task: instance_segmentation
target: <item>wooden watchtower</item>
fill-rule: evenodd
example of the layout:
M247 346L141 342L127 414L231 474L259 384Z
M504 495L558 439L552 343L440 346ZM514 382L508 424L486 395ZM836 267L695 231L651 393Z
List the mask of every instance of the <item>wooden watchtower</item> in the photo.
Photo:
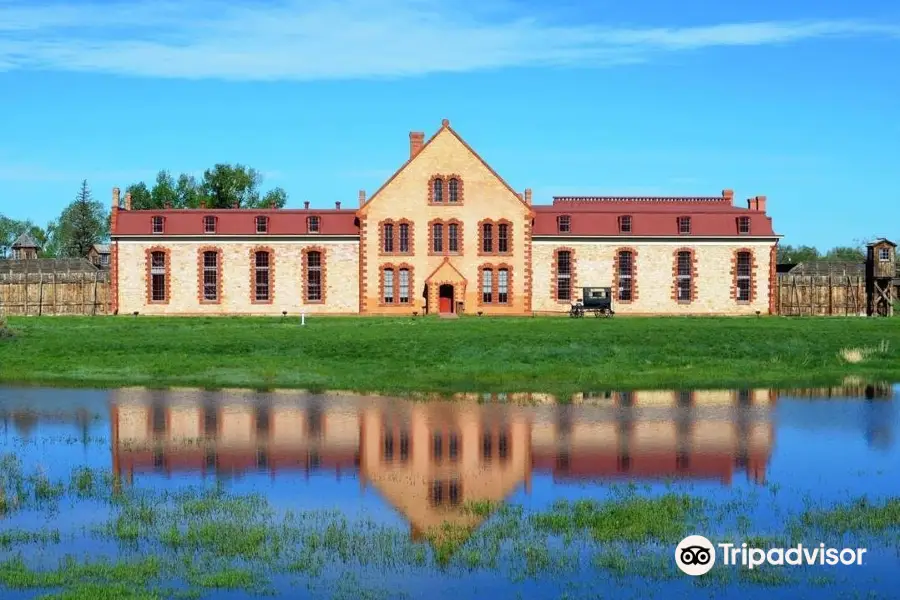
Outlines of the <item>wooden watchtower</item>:
M868 244L867 243L866 278L867 316L891 316L893 312L893 292L894 286L898 279L898 269L896 257L896 244L884 238L880 238Z

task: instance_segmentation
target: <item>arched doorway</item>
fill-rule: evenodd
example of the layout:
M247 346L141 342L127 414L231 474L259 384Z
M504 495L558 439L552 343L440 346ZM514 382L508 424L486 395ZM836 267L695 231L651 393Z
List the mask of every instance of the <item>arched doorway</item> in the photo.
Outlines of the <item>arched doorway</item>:
M440 284L438 296L439 298L439 313L452 313L455 311L454 302L454 286L450 284Z

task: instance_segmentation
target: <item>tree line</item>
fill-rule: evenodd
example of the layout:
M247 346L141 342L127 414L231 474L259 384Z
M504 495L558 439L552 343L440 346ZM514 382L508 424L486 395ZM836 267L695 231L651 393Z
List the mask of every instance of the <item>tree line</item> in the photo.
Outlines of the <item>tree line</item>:
M260 172L244 165L217 164L205 171L199 180L190 174L182 173L176 179L169 171L161 170L151 186L142 181L127 186L124 191L131 194L132 209L197 208L204 206L211 208L229 209L236 206L240 208L285 207L288 196L282 188L276 187L264 193L260 190L263 178ZM9 256L12 244L23 233L27 233L41 246L40 257L84 257L93 245L109 241L110 211L109 203L95 200L86 179L73 200L58 217L43 227L30 220L15 220L0 214L0 259Z

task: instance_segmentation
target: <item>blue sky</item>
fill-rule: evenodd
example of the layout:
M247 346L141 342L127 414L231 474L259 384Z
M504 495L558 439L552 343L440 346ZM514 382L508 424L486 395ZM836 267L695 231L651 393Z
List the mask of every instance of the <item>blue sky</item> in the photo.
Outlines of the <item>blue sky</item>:
M371 193L406 159L410 129L433 133L445 117L516 189L533 188L537 203L562 194L715 194L732 187L740 200L762 193L784 242L830 247L877 235L900 236L900 4L885 1L777 0L731 3L702 0L561 1L355 0L208 1L0 0L0 212L14 218L31 218L42 224L58 215L86 177L97 198L107 202L111 188L153 178L159 169L198 174L216 162L242 162L265 173L264 187L281 186L289 193L288 205L355 206L359 188Z

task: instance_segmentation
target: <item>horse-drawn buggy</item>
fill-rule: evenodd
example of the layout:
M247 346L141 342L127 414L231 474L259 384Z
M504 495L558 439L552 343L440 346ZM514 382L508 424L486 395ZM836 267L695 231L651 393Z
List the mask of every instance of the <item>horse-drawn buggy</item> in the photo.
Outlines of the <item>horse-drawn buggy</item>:
M610 317L615 314L612 308L612 295L610 287L584 287L581 300L571 305L569 316L575 318L583 318L586 312L593 313L595 317Z

